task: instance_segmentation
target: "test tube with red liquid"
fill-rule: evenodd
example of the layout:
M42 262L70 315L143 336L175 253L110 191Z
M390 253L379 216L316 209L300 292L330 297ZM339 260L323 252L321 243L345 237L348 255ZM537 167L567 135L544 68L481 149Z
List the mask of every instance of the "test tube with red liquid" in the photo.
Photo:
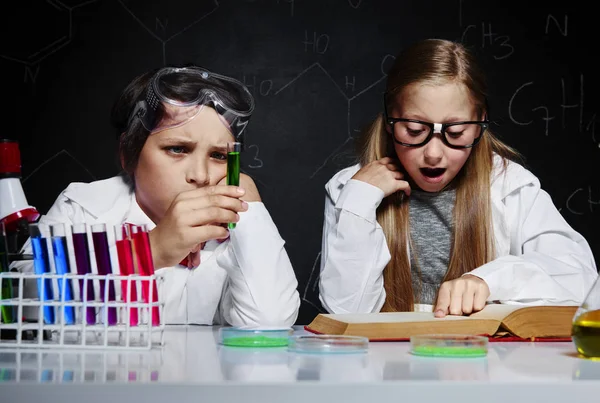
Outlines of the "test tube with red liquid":
M130 228L134 247L134 252L137 259L139 269L141 276L150 276L154 274L154 267L148 230L146 225L136 226L131 224ZM159 306L153 306L151 312L151 322L153 326L160 326ZM150 281L142 281L142 298L145 303L149 303L150 295L149 285ZM155 279L153 282L152 297L152 303L158 302L158 293Z
M120 276L131 276L135 274L135 268L132 247L132 243L129 224L124 224L121 226L115 226L115 236L120 272ZM121 280L121 292L124 300L127 303L137 303L137 294L136 283L130 278ZM130 326L137 326L139 320L137 307L133 307L129 304L126 308L128 315Z

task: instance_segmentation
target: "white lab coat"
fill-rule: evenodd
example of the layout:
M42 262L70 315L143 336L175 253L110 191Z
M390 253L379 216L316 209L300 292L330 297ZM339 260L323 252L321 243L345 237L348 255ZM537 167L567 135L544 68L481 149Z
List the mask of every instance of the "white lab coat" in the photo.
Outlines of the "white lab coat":
M230 238L224 242L208 241L201 253L201 264L192 270L180 265L157 269L159 298L164 302L165 324L229 324L235 326L291 326L296 320L300 303L295 274L284 247L284 242L263 203L250 201L248 211L239 213L240 219L235 229L230 231ZM72 223L85 223L89 225L102 222L107 225L113 272L119 274L118 258L114 238L114 226L127 222L138 225L147 224L151 230L155 225L138 205L133 192L120 176L89 183L71 183L60 195L46 215L40 219L40 224L66 223L69 231ZM33 262L15 262L13 267L26 272L33 272ZM76 272L71 236L67 237L71 259L71 271ZM29 239L23 248L25 253L32 253ZM93 254L93 244L88 233L90 250ZM92 257L92 270L96 272L95 262Z
M580 305L598 275L592 252L586 240L570 227L554 206L550 197L540 186L539 180L521 165L509 161L506 172L502 172L502 159L495 155L492 178L491 197L494 235L496 246L496 259L468 273L484 279L490 290L488 301L517 304L553 304ZM376 210L384 196L383 190L351 177L361 168L358 164L339 171L327 182L322 245L320 284L320 301L330 313L358 313L379 312L384 304L386 295L383 282L383 270L391 258L382 228L376 221Z

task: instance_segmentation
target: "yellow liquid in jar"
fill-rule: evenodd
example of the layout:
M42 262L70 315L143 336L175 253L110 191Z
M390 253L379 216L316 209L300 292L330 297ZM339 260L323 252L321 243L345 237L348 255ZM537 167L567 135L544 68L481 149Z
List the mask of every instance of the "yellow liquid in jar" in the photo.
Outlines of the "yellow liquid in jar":
M600 310L593 310L585 313L577 317L572 327L572 339L579 353L587 357L600 357Z

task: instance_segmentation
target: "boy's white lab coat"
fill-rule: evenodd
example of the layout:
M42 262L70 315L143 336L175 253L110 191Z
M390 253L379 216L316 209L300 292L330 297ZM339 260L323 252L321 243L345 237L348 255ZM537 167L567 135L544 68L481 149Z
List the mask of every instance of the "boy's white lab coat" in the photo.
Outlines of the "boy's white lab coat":
M493 223L497 258L469 273L484 279L490 290L488 301L498 300L503 303L526 304L581 304L598 275L592 252L586 240L569 226L554 206L548 194L540 188L540 182L534 175L519 164L509 162L506 171L502 171L502 162L499 156L495 156L491 192ZM356 313L379 312L385 301L386 294L383 283L383 271L391 257L382 228L376 221L376 210L385 195L381 189L361 181L351 179L361 166L355 165L339 171L327 183L323 233L320 282L320 299L325 308L331 313Z
M296 320L300 303L295 274L284 247L284 242L263 203L259 202L248 202L249 210L240 213L240 219L235 229L230 231L230 238L224 242L208 241L201 253L201 264L192 270L180 265L156 270L159 277L159 297L165 304L165 323L170 324L230 324L234 326L292 326ZM113 272L119 274L118 258L114 241L114 226L127 222L138 225L147 224L150 230L156 226L139 207L134 194L120 176L89 183L71 183L60 195L47 214L40 219L40 224L66 223L69 231L72 223L87 223L88 227L95 223L103 223L107 225ZM33 262L17 262L12 266L22 271L33 271ZM71 271L76 272L71 238L67 236L72 265ZM29 239L23 248L25 253L32 253ZM93 254L93 244L88 233L90 250ZM94 259L92 254L92 270L96 272Z

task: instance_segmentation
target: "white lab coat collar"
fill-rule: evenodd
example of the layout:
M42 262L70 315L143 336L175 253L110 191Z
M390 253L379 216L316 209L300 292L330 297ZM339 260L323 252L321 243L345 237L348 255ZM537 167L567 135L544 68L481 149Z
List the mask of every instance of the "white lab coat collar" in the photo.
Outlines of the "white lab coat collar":
M124 215L129 209L129 203L125 201L130 198L132 190L120 175L111 178L84 184L80 183L71 184L64 192L64 196L81 206L90 214L98 219L105 214L111 213L111 215L120 213Z
M508 195L521 188L530 185L539 184L537 177L520 165L507 160L505 169L504 160L499 156L494 154L494 166L492 174L491 195L493 199L505 199ZM506 175L509 171L511 175Z
M75 203L79 205L91 215L95 217L96 221L109 224L118 224L126 222L138 225L146 224L150 231L157 225L146 215L137 202L134 191L122 176L116 176L111 178L90 183L83 186L76 184L70 186L65 190L64 195Z
M512 193L524 187L531 185L537 185L539 188L539 179L520 165L509 161L504 161L499 155L494 155L494 167L492 175L491 189L490 194L496 257L510 255L511 228L509 228L508 223L504 218L507 216L505 198Z
M147 225L149 231L150 230L154 229L156 225L146 214L141 208L137 202L134 191L129 194L131 199L129 211L124 221L124 222L131 223L137 225Z

